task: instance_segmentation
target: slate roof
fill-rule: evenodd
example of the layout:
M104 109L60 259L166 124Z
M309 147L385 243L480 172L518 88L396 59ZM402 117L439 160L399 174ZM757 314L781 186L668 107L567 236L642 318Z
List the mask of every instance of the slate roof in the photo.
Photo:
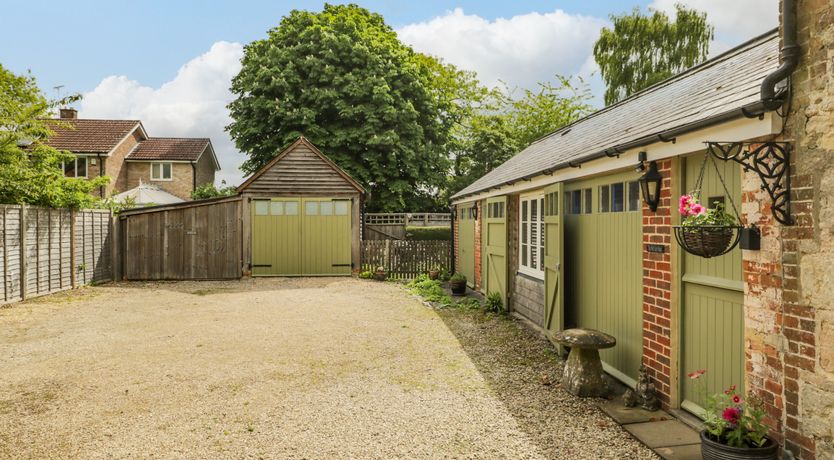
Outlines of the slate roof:
M138 144L126 158L128 160L156 160L179 161L196 161L209 145L210 141L208 138L163 138L151 137Z
M51 119L47 120L54 135L48 140L48 144L56 149L69 151L75 153L108 153L126 136L140 125L140 120L108 120L86 119Z
M566 167L568 162L578 162L599 156L602 152L624 144L655 136L670 130L701 122L734 112L741 116L741 107L759 100L760 84L765 77L779 66L779 30L773 30L703 63L633 95L626 99L589 115L538 140L452 197L456 199L537 175L544 172Z

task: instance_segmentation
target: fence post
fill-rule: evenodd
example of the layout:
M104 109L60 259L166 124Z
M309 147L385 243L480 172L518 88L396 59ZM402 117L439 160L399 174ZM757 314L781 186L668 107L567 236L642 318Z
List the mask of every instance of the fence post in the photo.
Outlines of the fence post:
M76 211L72 208L70 211L70 273L71 289L77 288L76 277Z
M21 205L20 214L20 231L19 238L20 264L21 276L20 280L21 300L26 300L27 283L27 273L28 267L26 253L26 240L28 229L28 224L27 209L26 205Z
M392 270L391 262L390 243L391 240L387 239L383 241L385 241L385 269L388 271Z

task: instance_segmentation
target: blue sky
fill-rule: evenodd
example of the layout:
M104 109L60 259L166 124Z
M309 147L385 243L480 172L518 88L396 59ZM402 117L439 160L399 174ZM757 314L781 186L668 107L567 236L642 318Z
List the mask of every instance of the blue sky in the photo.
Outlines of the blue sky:
M291 9L321 10L323 2L306 0L287 2L259 0L219 1L178 0L129 2L121 1L33 1L4 4L0 32L0 63L18 73L31 70L48 97L58 96L53 87L64 84L63 95L77 92L85 94L78 107L81 117L141 119L151 135L211 137L223 168L219 177L234 185L243 179L237 167L244 159L222 128L230 122L225 106L231 99L227 86L238 69L243 44L261 38ZM636 6L671 11L676 0L472 1L374 1L355 2L384 16L403 41L422 52L437 55L457 66L478 72L480 79L490 86L505 82L512 88L529 88L558 74L583 76L596 96L604 90L590 52L601 27L607 26L609 14L629 11ZM776 26L778 0L681 0L687 5L706 12L716 28L716 39L711 48L713 55Z

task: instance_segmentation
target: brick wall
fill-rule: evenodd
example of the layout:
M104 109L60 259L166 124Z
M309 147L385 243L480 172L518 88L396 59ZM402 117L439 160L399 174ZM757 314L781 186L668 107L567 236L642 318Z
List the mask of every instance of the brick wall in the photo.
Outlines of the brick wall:
M172 180L151 180L151 162L128 162L126 185L127 189L131 189L136 187L141 183L149 183L159 187L167 192L186 200L190 200L193 187L193 178L194 172L191 163L172 163Z
M124 140L120 145L115 148L110 157L105 158L105 173L112 179L106 189L106 194L109 195L115 192L123 192L136 186L137 185L130 186L128 182L128 174L129 166L124 160L127 155L144 137L138 128L133 133Z
M213 184L215 181L215 176L216 172L214 162L210 151L207 149L201 156L196 165L196 170L197 178L196 183L198 187L207 184Z
M758 178L750 172L744 176L743 217L762 229L762 251L744 251L746 333L748 388L764 401L773 436L798 458L834 458L834 237L834 122L834 78L831 67L834 45L834 4L825 0L798 0L798 39L800 46L800 63L792 78L792 99L784 134L776 139L791 142L791 209L796 225L782 227L772 219L769 198L759 188Z
M671 362L672 358L671 343L671 250L671 241L672 209L671 188L672 164L671 160L658 161L658 169L663 177L660 203L656 212L652 212L643 202L643 330L643 362L648 368L658 390L660 400L665 408L669 408L671 397ZM663 245L665 249L664 253L646 251L647 244Z

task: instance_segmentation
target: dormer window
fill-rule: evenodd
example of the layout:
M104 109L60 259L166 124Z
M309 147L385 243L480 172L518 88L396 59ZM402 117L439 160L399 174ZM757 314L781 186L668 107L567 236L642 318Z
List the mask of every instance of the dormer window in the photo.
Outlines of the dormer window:
M76 157L75 159L66 161L63 162L62 167L64 171L65 177L76 178L87 178L87 157Z
M168 181L172 180L172 163L168 162L155 162L151 164L151 180L156 181Z

